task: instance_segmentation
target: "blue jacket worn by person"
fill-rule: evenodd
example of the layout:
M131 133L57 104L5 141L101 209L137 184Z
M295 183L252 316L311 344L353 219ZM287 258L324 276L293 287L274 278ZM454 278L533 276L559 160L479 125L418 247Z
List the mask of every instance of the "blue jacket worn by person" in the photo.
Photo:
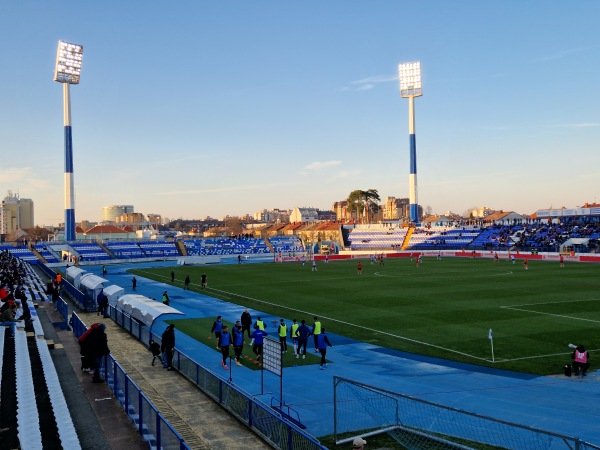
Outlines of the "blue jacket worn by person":
M262 345L264 340L264 337L268 335L268 333L263 330L258 329L254 329L256 330L251 334L251 338L254 339L254 345Z
M303 324L301 324L298 328L296 332L296 336L300 339L309 339L307 338L311 335L311 331L310 329L307 325Z
M225 330L223 330L219 338L218 345L220 347L227 347L232 344L231 339L231 335Z
M332 345L328 339L327 335L324 333L322 333L317 336L318 349L326 349L327 346L332 347Z
M218 341L219 340L223 327L223 323L221 320L221 316L218 316L216 320L217 321L214 321L212 326L211 329L211 333L213 333L214 331L215 337Z
M234 327L233 332L233 344L236 348L243 345L243 334L240 328Z

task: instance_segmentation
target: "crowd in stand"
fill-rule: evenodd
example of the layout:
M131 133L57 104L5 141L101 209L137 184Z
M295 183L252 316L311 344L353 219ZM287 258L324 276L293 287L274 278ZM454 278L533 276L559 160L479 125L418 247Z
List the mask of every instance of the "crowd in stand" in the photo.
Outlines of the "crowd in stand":
M13 256L7 250L0 252L0 325L9 326L9 337L14 337L17 322L25 320L26 324L31 322L31 318L27 304L27 298L25 292L25 282L27 277L24 266L25 263Z
M484 246L489 247L503 247L507 248L514 247L524 249L535 248L540 250L553 251L559 251L562 244L573 238L578 238L591 239L588 243L588 249L592 250L598 247L597 241L600 237L600 222L583 222L579 220L570 220L558 223L546 222L534 222L522 224L508 225L495 225L487 228L492 232Z

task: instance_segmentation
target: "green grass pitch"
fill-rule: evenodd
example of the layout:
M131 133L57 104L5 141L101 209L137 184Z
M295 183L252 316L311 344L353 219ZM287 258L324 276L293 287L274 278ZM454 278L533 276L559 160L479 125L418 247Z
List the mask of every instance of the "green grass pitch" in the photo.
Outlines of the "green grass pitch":
M600 343L600 265L572 263L561 269L558 262L529 261L528 271L518 259L516 265L504 260L494 263L492 259L446 258L425 257L419 268L407 258L385 260L385 265L373 264L367 259L362 260L363 274L357 275L356 260L318 262L318 271L313 272L309 263L268 263L176 267L176 285L181 287L181 281L189 274L193 290L290 320L295 318L311 324L313 315L319 316L328 331L373 344L418 354L540 375L561 373L562 366L570 361L569 343L583 343L590 352L593 371L595 354ZM172 267L131 271L139 275L169 283ZM204 272L208 277L208 289L200 289L200 275ZM494 359L488 334L491 328L493 332Z

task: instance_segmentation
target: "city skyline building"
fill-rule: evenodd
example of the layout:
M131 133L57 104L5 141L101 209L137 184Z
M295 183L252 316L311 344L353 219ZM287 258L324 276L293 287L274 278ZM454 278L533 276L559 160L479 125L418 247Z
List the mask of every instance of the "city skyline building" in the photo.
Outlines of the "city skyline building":
M32 199L20 198L19 193L13 193L12 191L8 191L7 195L2 201L0 208L0 234L9 234L13 233L19 229L33 228L35 226L34 217L34 203Z
M103 207L102 212L102 222L116 222L118 217L127 214L134 212L134 205L111 205Z

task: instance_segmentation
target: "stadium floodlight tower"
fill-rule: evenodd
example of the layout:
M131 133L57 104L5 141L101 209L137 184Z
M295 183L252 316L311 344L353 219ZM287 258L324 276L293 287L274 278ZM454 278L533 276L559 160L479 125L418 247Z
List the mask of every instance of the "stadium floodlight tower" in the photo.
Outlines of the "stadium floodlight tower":
M70 99L70 84L79 84L82 61L83 46L69 43L60 40L58 44L54 81L64 84L63 86L64 122L65 144L65 171L64 175L65 187L64 201L65 207L65 228L64 239L68 241L76 240L75 219L74 192L72 135L71 126Z
M415 121L414 102L414 98L422 95L421 62L411 62L409 63L403 63L399 65L399 77L401 98L409 98L409 124L410 146L410 220L415 223L419 221L417 194L417 174L416 151Z

